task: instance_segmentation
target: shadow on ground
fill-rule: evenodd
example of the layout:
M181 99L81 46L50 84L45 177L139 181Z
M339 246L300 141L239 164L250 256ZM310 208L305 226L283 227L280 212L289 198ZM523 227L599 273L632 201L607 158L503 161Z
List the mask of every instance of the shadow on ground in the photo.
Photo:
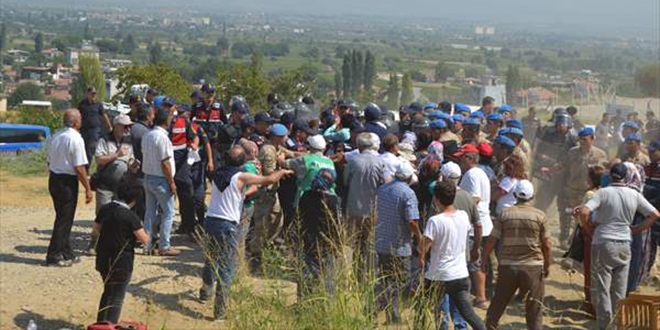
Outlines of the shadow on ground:
M23 329L27 328L30 320L34 320L36 324L38 329L57 330L61 329L80 330L84 330L85 326L73 324L69 322L62 320L53 319L49 319L40 314L31 312L24 312L19 314L14 317L14 323L18 328Z

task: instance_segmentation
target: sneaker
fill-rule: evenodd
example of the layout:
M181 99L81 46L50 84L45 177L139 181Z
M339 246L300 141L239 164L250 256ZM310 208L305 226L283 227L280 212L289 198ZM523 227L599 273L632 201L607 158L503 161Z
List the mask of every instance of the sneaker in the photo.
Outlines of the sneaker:
M50 262L46 262L45 266L46 265L48 267L70 267L72 266L72 262L69 260L57 260L59 261Z
M169 248L164 250L158 250L158 255L161 256L177 256L182 252L172 247Z

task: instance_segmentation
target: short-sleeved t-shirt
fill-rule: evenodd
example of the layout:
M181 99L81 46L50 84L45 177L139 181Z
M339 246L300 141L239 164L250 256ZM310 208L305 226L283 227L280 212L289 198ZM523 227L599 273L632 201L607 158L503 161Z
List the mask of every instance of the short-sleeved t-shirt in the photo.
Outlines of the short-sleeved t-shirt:
M426 273L425 278L433 281L450 281L465 278L469 276L467 265L466 250L468 235L471 226L466 212L459 210L451 214L442 213L432 217L428 221L424 232L424 236L432 240L430 264Z
M607 240L631 241L632 239L630 226L633 220L636 211L646 216L653 212L655 209L640 193L635 190L619 184L615 184L598 190L594 195L585 205L590 211L597 211L592 221L597 225L593 235L592 245L600 244Z
M167 131L161 127L157 126L143 137L141 145L143 156L142 170L145 174L155 176L164 177L165 175L162 170L162 161L168 159L172 170L172 174L174 175L176 169L174 161L174 153L172 143L169 138Z
M100 209L95 221L102 226L97 245L96 270L108 270L112 267L113 272L123 273L125 271L132 272L134 254L134 250L136 243L134 232L143 228L140 218L123 203L119 201L113 201Z
M454 206L459 210L465 211L468 215L470 222L473 226L481 224L481 220L479 216L477 205L474 200L473 197L460 188L456 190L456 194L454 202Z
M549 237L549 232L546 227L546 217L545 213L527 204L520 204L505 209L497 220L495 220L493 229L490 236L495 237L500 241L500 254L498 258L499 264L504 265L511 265L542 266L544 261L542 249L545 239Z
M78 107L79 112L80 111L82 119L82 130L93 129L97 129L101 128L102 121L102 117L105 113L102 103L98 102L90 102L86 99L81 101Z
M486 173L479 167L474 167L466 172L463 176L458 186L472 196L481 198L477 205L482 227L482 232L483 236L489 236L493 226L491 220L489 207L491 198L491 190L490 181ZM471 230L471 235L473 235Z
M500 182L498 187L506 193L506 194L500 197L497 202L496 214L501 214L503 210L516 204L516 199L513 194L514 189L518 183L519 180L508 176L504 176Z

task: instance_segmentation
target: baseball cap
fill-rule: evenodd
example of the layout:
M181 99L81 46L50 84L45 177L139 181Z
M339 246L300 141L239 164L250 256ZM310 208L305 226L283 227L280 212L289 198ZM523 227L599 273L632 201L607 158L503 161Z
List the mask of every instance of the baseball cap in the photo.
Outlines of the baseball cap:
M316 135L312 135L307 138L307 142L309 143L310 147L316 150L319 150L324 151L326 148L326 144L327 146L325 139L322 135L318 134Z
M254 117L254 119L255 123L259 122L263 122L271 124L275 121L265 112L258 112Z
M523 129L523 123L521 119L515 118L511 118L513 119L508 119L505 124L505 126L510 127L521 129Z
M626 121L625 123L624 121L623 127L631 128L635 130L635 131L639 130L640 127L639 126L636 122L630 121Z
M311 129L306 121L299 119L298 119L294 121L294 125L293 127L295 131L301 131L309 135L315 135L318 133Z
M481 124L480 120L478 118L470 117L471 118L466 118L463 123L465 125L469 125L480 126Z
M456 122L460 122L462 123L467 118L460 114L456 114L452 116L453 120Z
M422 103L414 102L413 102L405 108L405 111L409 113L411 113L423 111L424 107L420 104Z
M285 136L289 133L288 132L287 128L284 125L277 123L275 124L273 124L270 129L270 134L271 134L275 136L281 136L279 137Z
M176 105L176 98L172 97L167 97L163 100L162 105L167 106L172 106Z
M627 170L628 172L627 166L623 163L617 163L610 168L610 177L618 181L623 180L627 175Z
M487 116L487 120L492 121L503 121L504 119L504 117L499 113L493 113Z
M159 107L163 106L164 101L165 103L166 97L164 96L156 96L153 100L153 104L155 107Z
M280 119L280 123L284 125L287 125L293 123L295 119L295 115L294 112L290 111L289 112L285 112L281 115Z
M113 120L113 126L116 125L121 125L128 126L133 124L133 123L129 117L130 116L128 116L124 114L118 114Z
M519 181L515 188L513 193L515 197L520 199L529 200L534 197L534 189L533 184L528 180L524 179Z
M470 118L484 119L485 117L484 113L480 111L475 111L475 112L470 114Z
M424 105L424 110L429 109L436 109L438 108L438 104L436 103L431 102Z
M477 147L473 144L465 144L452 156L456 157L460 157L466 154L478 154L480 153Z
M514 149L516 146L515 142L510 138L504 135L498 135L495 140L495 143L497 143L501 145L510 149Z
M201 86L201 91L205 93L214 93L215 91L215 85L210 83L206 83Z
M650 153L654 152L658 150L660 150L660 140L653 140L655 141L651 141L647 148Z
M455 179L456 179L460 178L462 173L459 165L453 162L449 161L441 166L440 172L444 178Z
M477 149L479 150L480 157L481 156L489 157L492 156L493 151L492 147L489 143L485 142L482 142L477 145Z
M592 136L596 133L595 132L593 128L589 127L583 127L578 134L579 137Z
M516 135L516 136L523 137L524 135L523 131L520 129L512 127L504 127L498 131L498 134L503 135L509 134Z
M395 177L400 180L406 180L408 179L414 175L414 170L410 162L406 161L402 161L397 167L395 173Z
M637 142L641 142L642 138L641 134L637 133L629 133L625 138L625 142L631 142L635 141Z
M458 112L466 112L471 113L471 111L469 107L468 106L461 103L455 103L454 106L455 111Z
M435 119L441 118L445 113L440 110L436 110L429 112L427 115L428 118L432 120Z
M507 112L511 112L512 110L511 106L507 104L503 104L498 108L498 112L500 113Z
M241 126L241 128L253 127L255 126L255 122L253 118L249 116L246 116L246 117L242 119L240 124Z
M430 126L431 129L443 129L447 128L447 125L443 119L436 119L431 122L429 126Z

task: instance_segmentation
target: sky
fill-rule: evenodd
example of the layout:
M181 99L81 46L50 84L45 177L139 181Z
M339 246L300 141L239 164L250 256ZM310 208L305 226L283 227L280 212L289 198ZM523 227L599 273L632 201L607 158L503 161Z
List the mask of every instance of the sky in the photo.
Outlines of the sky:
M141 6L146 3L170 7L174 5L191 6L197 9L206 8L220 11L256 11L270 13L284 13L324 15L341 15L396 16L412 19L413 17L452 21L477 22L496 25L501 24L523 28L527 26L544 26L552 29L596 33L616 33L634 37L638 33L645 36L658 36L660 32L660 1L656 0L455 0L451 1L443 0L328 0L324 1L312 0L141 0ZM62 4L74 4L135 5L134 0L60 0ZM41 2L46 1L52 4L51 0L21 0L27 2Z

